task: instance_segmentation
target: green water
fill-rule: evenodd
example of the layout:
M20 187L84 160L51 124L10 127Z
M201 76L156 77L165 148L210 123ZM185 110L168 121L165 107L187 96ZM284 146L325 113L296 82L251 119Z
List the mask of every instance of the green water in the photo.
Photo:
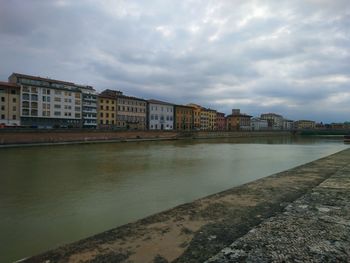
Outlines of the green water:
M261 138L235 140L229 139L185 141L122 143L12 148L0 150L0 262L8 262L39 253L44 251L144 217L163 210L290 168L328 155L346 148L341 140L316 138Z

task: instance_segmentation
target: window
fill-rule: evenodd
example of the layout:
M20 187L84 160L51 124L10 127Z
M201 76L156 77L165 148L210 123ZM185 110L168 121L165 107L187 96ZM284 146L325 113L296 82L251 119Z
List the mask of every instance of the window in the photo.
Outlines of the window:
M55 111L54 114L56 116L61 116L61 112L59 111Z
M16 106L13 106L12 110L15 111L16 111Z
M3 113L1 116L1 119L5 119L5 115Z
M57 97L55 97L54 100L56 102L61 102L61 98Z
M61 109L61 105L59 105L55 104L54 107L56 109Z
M31 100L34 101L38 101L38 95L32 94L31 96Z
M103 113L101 111L100 116L102 119L103 117Z
M29 116L29 109L23 109L22 111L22 115L25 116Z
M1 101L4 102L5 102L5 97L1 97Z
M37 88L33 87L31 89L31 93L37 93L38 92Z
M38 103L36 102L31 102L31 108L36 109L38 108Z
M38 110L36 109L32 109L31 112L31 116L38 116Z
M101 104L100 109L103 110L103 105L102 106Z
M55 95L61 95L63 93L59 90L55 90Z
M1 106L1 110L4 111L5 110L5 106Z
M11 89L11 94L16 94L16 90L15 89Z
M16 114L15 116L14 114L12 117L13 120L16 120L17 118Z
M16 103L17 99L16 101L16 98L13 98L12 102L13 100L13 103Z
M76 98L80 99L81 97L80 93L75 93L75 98Z
M75 113L75 118L80 118L81 117L80 113Z
M81 109L81 107L77 107L76 105L75 110L76 111L80 111Z
M29 108L29 102L27 101L23 101L22 103L22 107L25 108Z

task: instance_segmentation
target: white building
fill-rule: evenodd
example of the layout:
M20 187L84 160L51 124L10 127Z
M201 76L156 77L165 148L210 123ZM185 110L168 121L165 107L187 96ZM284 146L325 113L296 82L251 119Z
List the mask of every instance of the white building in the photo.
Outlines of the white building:
M148 100L148 126L149 130L173 130L174 128L174 105L170 103L160 101L156 100Z
M96 128L97 126L97 94L93 87L89 86L79 86L79 88L82 92L82 124L83 128Z
M269 129L276 130L282 130L283 128L283 120L284 120L283 116L273 113L268 113L264 114L261 114L261 116L260 118L264 120L267 120Z
M252 131L267 130L268 128L268 121L257 117L251 119L251 129Z
M20 113L21 125L42 128L69 127L81 127L82 113L82 93L73 83L26 75L14 73L9 78L9 82L18 84L20 87Z

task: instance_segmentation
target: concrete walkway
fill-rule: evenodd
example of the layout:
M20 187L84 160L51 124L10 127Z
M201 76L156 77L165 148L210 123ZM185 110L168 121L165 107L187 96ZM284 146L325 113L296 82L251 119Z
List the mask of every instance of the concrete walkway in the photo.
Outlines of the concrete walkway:
M211 263L244 262L350 262L350 164L338 171L332 176L303 196L286 207L285 212L266 220L261 224L251 230L245 235L234 242L228 247L223 249L220 253L206 262Z

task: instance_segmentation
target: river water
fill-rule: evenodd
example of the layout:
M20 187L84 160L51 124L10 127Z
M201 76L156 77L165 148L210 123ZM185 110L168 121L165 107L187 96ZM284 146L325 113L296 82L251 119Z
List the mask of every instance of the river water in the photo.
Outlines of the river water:
M239 139L221 139L97 144L85 145L45 146L0 149L0 262L9 262L39 253L44 251L144 217L196 199L306 163L339 151L346 148L341 139L277 137L273 138Z

